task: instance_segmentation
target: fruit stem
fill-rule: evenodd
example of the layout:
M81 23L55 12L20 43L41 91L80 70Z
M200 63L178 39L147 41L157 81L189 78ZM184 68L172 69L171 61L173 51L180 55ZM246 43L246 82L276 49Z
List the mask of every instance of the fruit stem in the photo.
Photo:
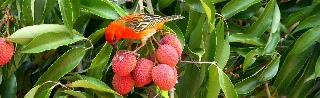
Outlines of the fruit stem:
M174 98L174 94L175 88L171 88L169 91L169 98Z
M210 64L217 65L217 63L215 62L202 62L188 61L179 61L182 63L186 63L199 64Z

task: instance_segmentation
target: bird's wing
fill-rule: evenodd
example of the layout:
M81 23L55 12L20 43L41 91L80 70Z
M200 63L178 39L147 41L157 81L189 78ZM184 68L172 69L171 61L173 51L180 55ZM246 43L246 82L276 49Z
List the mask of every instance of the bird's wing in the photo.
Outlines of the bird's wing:
M140 31L144 30L148 28L152 28L153 27L160 22L163 21L163 17L159 16L159 15L143 14L132 14L128 15L124 17L125 22L124 24L128 27L132 28L134 30L138 33Z

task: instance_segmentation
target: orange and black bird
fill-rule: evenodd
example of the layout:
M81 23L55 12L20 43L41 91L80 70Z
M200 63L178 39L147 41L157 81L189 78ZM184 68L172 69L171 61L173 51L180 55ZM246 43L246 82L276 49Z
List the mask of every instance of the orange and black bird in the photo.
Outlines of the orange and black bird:
M121 39L123 38L130 39L136 39L141 40L142 44L136 49L133 52L135 53L145 45L148 38L149 38L157 32L155 31L162 29L164 23L170 21L178 19L183 19L184 17L180 15L164 16L155 15L149 14L128 14L117 19L110 23L106 28L105 33L105 37L108 43L115 47L116 47L116 43Z

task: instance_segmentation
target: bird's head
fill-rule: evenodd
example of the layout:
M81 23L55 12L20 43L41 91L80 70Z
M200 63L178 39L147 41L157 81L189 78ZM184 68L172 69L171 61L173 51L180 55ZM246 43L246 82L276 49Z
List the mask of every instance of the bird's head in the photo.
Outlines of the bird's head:
M121 30L117 25L118 24L116 24L112 22L112 23L109 24L105 31L105 37L108 43L110 44L115 48L116 48L117 42L121 39L121 35L118 34L122 34L121 33L120 29Z

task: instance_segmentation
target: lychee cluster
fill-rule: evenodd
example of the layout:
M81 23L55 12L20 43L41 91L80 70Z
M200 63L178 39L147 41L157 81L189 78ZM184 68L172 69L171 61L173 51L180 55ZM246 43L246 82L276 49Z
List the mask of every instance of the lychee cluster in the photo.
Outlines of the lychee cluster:
M154 67L155 63L149 59L143 58L138 58L133 54L129 53L125 51L117 51L112 60L112 68L115 74L113 78L112 83L114 88L119 94L123 95L129 93L133 87L142 87L152 82L153 81L160 89L164 90L168 90L174 87L178 78L177 74L177 70L175 67L178 62L180 57L182 53L182 46L176 35L167 35L161 39L157 51L156 49L155 57L158 64Z
M0 38L0 66L1 66L9 62L13 55L14 50L14 46L13 43L9 42L7 42L5 38Z

